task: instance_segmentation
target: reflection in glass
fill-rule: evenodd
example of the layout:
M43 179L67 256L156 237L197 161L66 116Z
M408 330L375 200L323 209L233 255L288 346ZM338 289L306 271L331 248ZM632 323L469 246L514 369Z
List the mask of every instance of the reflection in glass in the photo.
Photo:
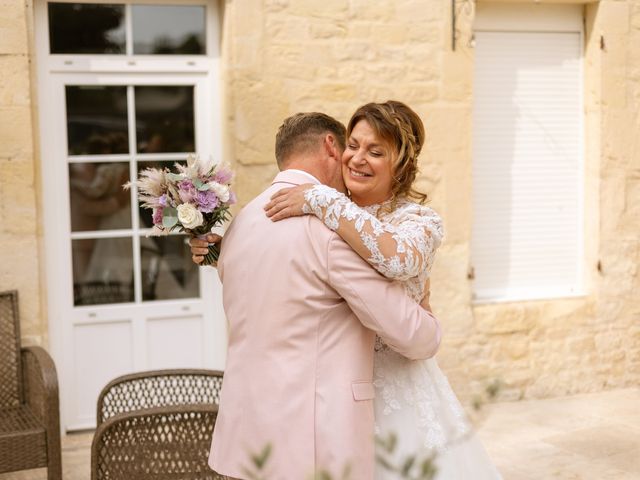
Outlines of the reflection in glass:
M125 42L125 5L106 4L59 3L48 3L50 50L52 54L124 54L126 49Z
M92 239L72 240L73 273L74 285L74 306L87 305L130 302L134 301L133 279L132 238L102 238L100 239Z
M168 160L170 161L138 161L138 178L140 172L148 168L159 168L157 169L167 168L171 171L175 171L174 165L178 163L186 166L186 161L183 160L179 161ZM139 223L141 229L153 227L152 215L152 210L141 207L143 206L139 202L138 207L140 221Z
M71 228L73 232L131 228L130 193L122 188L123 184L129 181L129 164L124 162L116 163L75 163L69 164L69 176L71 219Z
M205 54L205 6L170 6L148 5L132 5L132 12L134 54Z
M185 298L199 298L199 281L198 266L192 262L190 251L185 241L186 237L181 234L161 237L141 237L141 256L143 301Z
M126 86L66 86L67 127L68 133L68 150L70 155L92 155L128 153L127 107Z
M193 152L195 144L194 133L194 99L192 86L135 86L135 100L138 152L144 153Z

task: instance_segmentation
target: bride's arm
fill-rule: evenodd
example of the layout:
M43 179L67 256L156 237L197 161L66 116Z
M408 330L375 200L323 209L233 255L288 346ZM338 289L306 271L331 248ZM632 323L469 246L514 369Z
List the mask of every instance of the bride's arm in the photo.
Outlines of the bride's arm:
M416 276L425 268L429 268L433 254L440 242L442 234L442 224L440 218L431 209L424 209L409 214L397 225L381 221L351 201L343 194L325 185L307 185L291 189L279 196L274 196L274 200L266 207L267 213L273 220L280 220L289 216L310 213L322 220L327 227L335 231L364 259L383 275L389 278L403 280Z

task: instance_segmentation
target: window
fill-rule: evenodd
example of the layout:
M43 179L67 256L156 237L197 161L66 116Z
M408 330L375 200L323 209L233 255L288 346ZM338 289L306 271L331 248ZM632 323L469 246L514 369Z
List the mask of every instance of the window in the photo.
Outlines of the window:
M580 293L583 225L582 216L582 14L580 6L562 5L514 5L480 4L475 29L476 49L474 105L473 163L474 215L471 252L474 275L474 296L476 301L514 300L574 295Z
M48 3L50 52L54 54L124 54L128 53L150 55L201 55L206 53L205 43L205 7L201 5L160 5L73 3L54 3ZM131 29L127 33L127 27L130 23Z

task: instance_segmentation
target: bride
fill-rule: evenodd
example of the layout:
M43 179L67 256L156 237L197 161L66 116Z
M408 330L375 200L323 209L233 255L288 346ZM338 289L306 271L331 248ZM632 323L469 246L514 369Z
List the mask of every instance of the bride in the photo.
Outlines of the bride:
M278 191L265 208L268 216L275 221L297 215L310 214L316 216L339 235L363 258L382 275L403 282L408 295L429 310L429 277L435 254L443 235L442 221L435 211L423 205L427 197L413 187L418 169L418 158L424 142L424 127L418 115L405 104L395 101L371 103L358 108L347 125L347 143L343 158L343 175L349 197L327 186L307 184ZM412 361L394 352L377 338L374 365L374 384L377 390L374 405L377 434L383 437L391 433L396 434L398 441L393 456L400 459L416 454L425 455L436 453L436 480L491 480L501 478L479 441L472 433L461 406L435 359ZM398 477L378 464L376 474L376 480L390 480Z

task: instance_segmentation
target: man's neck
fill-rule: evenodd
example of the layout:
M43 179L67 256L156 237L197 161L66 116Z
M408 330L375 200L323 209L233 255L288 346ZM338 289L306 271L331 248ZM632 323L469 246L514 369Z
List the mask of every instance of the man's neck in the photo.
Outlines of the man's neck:
M309 172L305 170L297 168L288 168L283 171L286 171L299 173L309 178L309 180L313 181L313 183L316 183L320 184L322 183L316 176Z
M316 179L319 183L323 184L327 183L326 175L320 167L321 162L315 158L303 158L305 159L292 158L284 167L285 170L295 170L311 176Z

